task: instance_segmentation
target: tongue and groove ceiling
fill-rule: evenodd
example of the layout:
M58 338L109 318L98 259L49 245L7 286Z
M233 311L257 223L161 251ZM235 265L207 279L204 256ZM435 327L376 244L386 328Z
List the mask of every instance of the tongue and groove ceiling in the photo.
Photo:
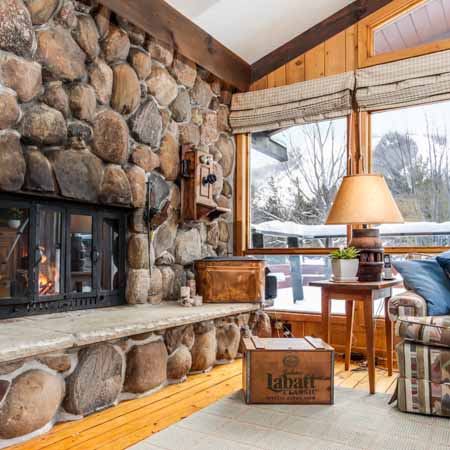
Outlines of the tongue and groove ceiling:
M233 86L244 91L248 89L251 83L340 32L394 0L126 0L98 0L99 2L157 38L173 46L177 51Z
M354 0L189 0L165 0L173 7L247 62L252 64L274 50L351 3Z

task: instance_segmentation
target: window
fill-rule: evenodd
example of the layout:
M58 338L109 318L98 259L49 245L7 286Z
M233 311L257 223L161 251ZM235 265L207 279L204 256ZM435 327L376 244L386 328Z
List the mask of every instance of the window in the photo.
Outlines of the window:
M329 278L331 274L331 267L329 259L326 255L264 255L267 267L270 271L271 275L275 276L277 280L277 296L273 301L276 310L283 311L307 313L316 314L321 312L321 288L310 286L310 282L324 280ZM339 300L332 300L331 313L345 315L345 301ZM384 299L379 299L374 302L374 312L376 317L384 317ZM406 255L392 255L393 260L404 260ZM405 290L401 288L394 288L394 295Z
M371 114L372 145L372 172L383 174L405 219L406 224L382 225L380 229L385 247L450 247L450 129L447 119L450 114L450 101L423 106L407 108Z
M358 31L361 41L358 51L358 58L359 68L426 54L450 48L450 0L396 0L358 23Z
M446 0L427 0L408 10L393 20L383 25L374 31L374 47L373 51L374 55L405 49L417 47L421 45L450 38L450 3Z
M324 225L329 210L347 168L347 118L341 118L311 124L301 125L270 133L254 133L251 138L250 159L251 182L250 197L250 231L251 235L250 246L254 248L313 248L326 249L346 244L346 226L328 226Z

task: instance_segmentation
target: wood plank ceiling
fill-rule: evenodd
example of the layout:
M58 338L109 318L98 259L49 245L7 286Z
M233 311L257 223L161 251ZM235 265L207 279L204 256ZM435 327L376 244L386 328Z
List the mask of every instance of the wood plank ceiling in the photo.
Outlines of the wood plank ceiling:
M98 0L103 4L150 34L173 47L182 54L223 80L242 91L246 91L252 82L280 67L324 41L341 32L361 19L374 12L394 0L356 0L350 3L346 0L341 3L348 5L257 61L251 65L240 56L232 51L199 26L163 0ZM298 5L298 10L305 14L316 7L315 3L303 3ZM280 7L278 0L265 0L264 3L274 10ZM219 0L196 0L201 7L203 3L217 2ZM242 39L254 39L245 32L243 26ZM244 22L253 19L250 17L242 17ZM195 11L194 5L191 4L191 11ZM253 40L254 46L259 44Z
M450 0L428 0L428 1L414 8L397 19L383 26L375 31L374 42L375 54L380 54L403 49L416 47L422 44L428 43L439 40L450 38Z

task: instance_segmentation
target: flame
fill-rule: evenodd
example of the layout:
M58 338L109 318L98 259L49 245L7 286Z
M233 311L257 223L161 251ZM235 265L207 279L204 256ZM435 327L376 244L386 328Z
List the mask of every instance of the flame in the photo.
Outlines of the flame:
M41 273L39 275L39 289L46 286L48 284L49 280L47 276L45 274Z
M41 264L45 264L47 261L46 251L45 247L41 246L39 248L41 258L40 262Z

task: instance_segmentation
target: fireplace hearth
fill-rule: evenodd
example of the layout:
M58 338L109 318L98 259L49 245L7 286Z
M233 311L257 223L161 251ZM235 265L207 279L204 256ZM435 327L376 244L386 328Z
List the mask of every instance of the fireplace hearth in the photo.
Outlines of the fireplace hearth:
M125 303L125 290L126 228L128 209L122 208L92 206L57 200L38 199L2 194L0 198L0 319L30 315L119 305Z

